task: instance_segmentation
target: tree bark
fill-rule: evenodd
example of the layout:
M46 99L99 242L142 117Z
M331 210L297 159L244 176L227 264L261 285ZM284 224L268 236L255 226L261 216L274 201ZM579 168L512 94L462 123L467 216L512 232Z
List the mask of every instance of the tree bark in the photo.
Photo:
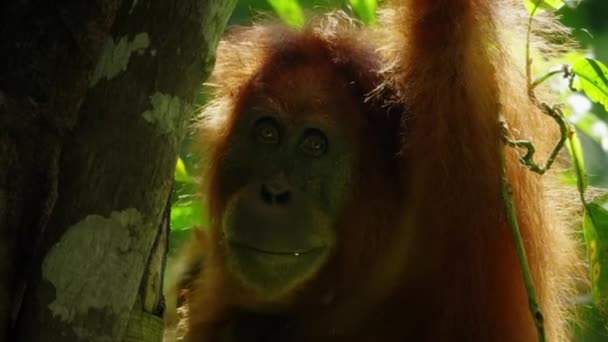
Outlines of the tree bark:
M215 48L236 0L179 0L120 0L66 1L14 0L0 3L0 341L5 335L9 341L159 341L162 337L162 276L168 238L169 201L176 158L179 146L187 130L189 119L195 114L194 101L213 65Z

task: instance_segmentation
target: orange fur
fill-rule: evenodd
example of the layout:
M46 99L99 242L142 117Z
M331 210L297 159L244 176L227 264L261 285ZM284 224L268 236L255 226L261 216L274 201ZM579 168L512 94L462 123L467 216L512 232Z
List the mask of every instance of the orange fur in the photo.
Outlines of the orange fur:
M334 72L358 84L358 91L375 95L371 101L359 100L364 113L373 119L369 134L376 145L361 141L360 183L337 229L340 248L310 288L294 293L289 312L304 329L289 341L406 341L535 341L536 333L528 306L521 270L501 196L499 151L501 147L498 113L503 112L516 138L532 138L540 156L546 156L556 138L557 127L541 113L528 98L522 58L522 23L512 21L526 13L511 1L471 0L414 0L394 3L382 16L380 29L365 30L338 16L327 16L300 34L272 24L238 30L221 43L213 80L214 98L205 111L201 126L210 159L207 177L214 218L220 217L224 202L214 174L230 138L232 125L250 93L255 90L255 80L284 72L277 64L277 56L294 51L322 61L317 75L299 76L293 82L321 82L323 75ZM544 179L519 165L517 150L507 150L509 181L512 185L519 221L550 341L568 340L567 321L572 313L573 283L581 270L575 244L556 210L560 200L547 191ZM255 298L244 295L231 281L224 264L219 222L214 221L204 247L194 242L195 250L204 249L205 268L191 287L194 293L188 301L189 341L222 341L222 328L230 322L232 308L242 306L255 309ZM381 153L393 140L400 139L401 147L398 159ZM363 119L343 117L344 125L371 125ZM391 127L390 113L400 112L401 127ZM270 92L280 98L290 97L286 90L274 89ZM311 99L324 96L310 92Z
M538 156L546 157L550 146L557 141L557 125L542 114L527 97L523 63L518 65L512 54L524 54L523 45L513 46L513 38L500 31L508 29L506 20L515 15L525 17L525 12L508 1L468 0L409 1L394 26L403 28L401 41L407 53L397 54L394 69L387 71L388 81L399 90L414 116L408 122L411 127L404 153L404 161L411 161L408 191L412 199L407 207L406 221L408 226L417 228L415 237L407 243L414 249L409 259L417 261L407 267L412 278L408 281L419 285L422 292L433 298L427 316L421 315L420 320L434 325L427 337L433 340L459 339L491 341L534 341L536 334L528 307L519 264L509 226L505 220L505 208L500 191L500 134L496 115L502 111L518 138L532 138L539 151ZM549 340L567 340L565 312L571 311L573 273L578 265L576 249L566 229L550 206L558 198L551 198L545 193L542 178L519 165L517 151L509 149L508 154L508 174L518 212L518 217L545 320ZM446 286L440 292L435 284ZM509 38L511 45L502 45ZM443 196L424 196L429 193Z

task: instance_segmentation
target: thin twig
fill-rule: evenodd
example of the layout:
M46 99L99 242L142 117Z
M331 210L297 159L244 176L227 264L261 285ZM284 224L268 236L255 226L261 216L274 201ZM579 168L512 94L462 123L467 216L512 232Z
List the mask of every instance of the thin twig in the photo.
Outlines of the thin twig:
M544 326L544 316L539 303L537 295L535 290L534 281L531 273L527 256L517 217L517 209L514 202L512 189L507 176L507 165L505 153L505 145L511 145L511 142L507 139L508 131L506 122L501 114L499 120L505 144L500 147L501 171L501 180L502 196L507 216L507 221L511 229L514 241L519 259L525 286L527 292L529 309L533 317L537 331L538 341L545 342L546 338ZM532 144L528 143L529 150L529 154L533 154L534 148Z
M528 299L529 310L532 315L536 328L539 342L546 342L544 323L544 316L538 301L533 278L531 273L523 240L517 218L517 209L514 203L512 189L508 179L505 147L509 146L526 149L526 154L519 160L532 171L543 174L550 168L565 141L566 123L560 110L556 107L552 108L545 104L541 104L536 98L534 92L535 87L542 83L557 73L546 75L533 83L531 73L532 60L530 56L530 45L533 19L541 0L537 0L536 5L531 12L528 22L525 51L526 65L526 81L528 96L546 114L550 116L559 124L562 135L544 166L541 166L534 162L533 158L535 151L534 145L529 141L510 139L507 123L501 114L499 117L504 145L500 147L501 171L501 180L502 194L508 221L511 228L514 241L518 255Z
M529 17L526 35L525 55L526 61L526 76L528 91L531 91L531 83L532 85L531 76L531 70L532 60L530 56L530 45L533 19L538 7L542 0L537 0L533 9Z
M530 83L530 89L533 90L539 85L543 83L547 80L553 76L561 74L564 74L567 69L567 68L566 64L560 69L552 70L534 81L531 85Z
M520 162L534 172L542 175L543 174L550 169L560 151L563 147L571 131L570 126L564 117L563 113L558 106L550 107L544 103L540 103L536 104L543 110L543 112L555 120L560 129L560 137L553 149L544 165L540 165L534 161L535 148L532 142L528 140L512 140L509 136L508 128L505 121L504 125L505 129L504 134L505 142L508 146L516 148L523 148L526 150L526 154L520 158Z

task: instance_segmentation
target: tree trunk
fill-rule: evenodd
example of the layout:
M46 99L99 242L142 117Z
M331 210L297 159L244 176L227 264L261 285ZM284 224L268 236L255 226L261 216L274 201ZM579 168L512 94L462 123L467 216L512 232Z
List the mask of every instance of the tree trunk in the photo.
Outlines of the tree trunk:
M0 341L5 335L9 341L159 341L162 336L162 276L168 236L169 201L177 152L195 110L193 103L213 64L215 48L236 0L184 0L178 1L156 0L67 0L63 1L13 0L0 3Z

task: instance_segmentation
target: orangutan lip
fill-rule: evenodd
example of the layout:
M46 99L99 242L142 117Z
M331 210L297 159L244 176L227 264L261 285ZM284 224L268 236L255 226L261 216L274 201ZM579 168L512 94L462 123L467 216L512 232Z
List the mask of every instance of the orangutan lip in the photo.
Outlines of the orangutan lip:
M242 249L248 250L254 252L264 254L282 256L298 256L312 254L316 253L324 249L324 247L316 247L308 249L303 250L289 251L271 251L262 249L248 245L238 242L230 241L229 244L237 248Z

